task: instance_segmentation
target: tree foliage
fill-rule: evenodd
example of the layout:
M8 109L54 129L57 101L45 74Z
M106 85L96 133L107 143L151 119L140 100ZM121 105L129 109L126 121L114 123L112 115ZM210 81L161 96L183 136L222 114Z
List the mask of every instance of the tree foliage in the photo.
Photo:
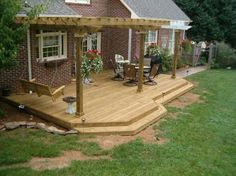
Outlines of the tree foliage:
M216 40L219 41L224 41L230 44L235 47L236 45L236 7L236 0L175 0L176 4L190 17L193 22L191 23L192 27L187 34L190 39L197 41L205 41L203 40L212 41Z
M20 0L16 0L12 1L13 0L0 0L0 70L10 69L10 68L14 67L17 63L17 47L22 41L25 37L25 34L29 26L28 23L22 24L15 24L14 21L15 17L19 11L23 8L24 4L24 1ZM46 8L46 4L40 4L40 5L30 8L30 9L27 14L29 20L33 18Z

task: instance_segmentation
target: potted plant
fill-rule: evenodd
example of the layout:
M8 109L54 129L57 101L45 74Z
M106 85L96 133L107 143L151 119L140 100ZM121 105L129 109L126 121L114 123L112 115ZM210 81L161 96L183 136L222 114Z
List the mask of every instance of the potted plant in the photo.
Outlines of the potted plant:
M4 96L5 97L10 95L11 94L11 90L10 86L5 86L1 88L2 96Z
M81 66L81 72L83 79L84 84L89 84L90 82L90 81L89 77L91 72L98 73L103 70L103 63L102 59L101 54L99 51L95 50L88 50L87 53L86 51L82 57L83 60Z

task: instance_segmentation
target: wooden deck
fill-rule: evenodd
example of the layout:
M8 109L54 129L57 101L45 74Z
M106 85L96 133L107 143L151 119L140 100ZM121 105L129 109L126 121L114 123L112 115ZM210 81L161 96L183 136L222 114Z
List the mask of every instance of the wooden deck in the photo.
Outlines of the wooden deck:
M155 86L144 86L144 91L141 93L137 93L137 87L125 87L122 82L110 80L112 74L109 72L104 72L94 78L95 82L93 84L84 86L84 109L85 115L79 119L72 115L65 114L65 110L68 105L62 101L63 96L54 102L52 102L51 98L46 96L38 97L34 94L25 94L21 95L13 94L9 97L5 97L4 100L15 105L24 104L28 111L41 117L64 127L77 130L81 133L94 134L111 134L132 135L137 133L151 124L157 121L166 114L166 110L163 105L164 104L174 99L192 89L193 85L189 82L181 78L171 79L171 75L161 75L155 80L159 83ZM65 90L65 96L75 96L75 83L71 83ZM84 123L82 122L81 118L86 119Z

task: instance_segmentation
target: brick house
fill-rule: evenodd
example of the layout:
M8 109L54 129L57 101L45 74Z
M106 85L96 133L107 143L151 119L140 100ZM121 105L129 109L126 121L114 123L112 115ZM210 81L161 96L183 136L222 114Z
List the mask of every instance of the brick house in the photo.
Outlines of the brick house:
M69 29L52 25L32 25L27 33L25 41L19 47L18 56L19 64L14 70L0 72L0 87L8 85L15 90L20 90L20 85L18 79L21 78L27 79L36 78L38 82L54 86L65 84L69 84L74 73L75 52L75 41L73 31ZM163 26L159 31L149 31L146 38L145 45L147 46L151 43L156 43L163 48L168 48L172 53L174 46L174 39L175 29L182 29L182 39L184 39L185 31L191 27L188 25L191 21L172 0L90 0L51 0L45 11L40 15L45 16L67 16L65 17L76 16L115 17L150 19L171 19L171 26ZM105 28L96 33L89 33L84 37L83 44L83 51L94 49L101 51L105 68L110 68L109 59L114 57L115 54L120 54L130 60L135 56L139 56L139 39L134 30L122 29ZM28 0L27 5L23 10L18 13L19 16L24 16L27 10L27 7L42 3L45 0Z

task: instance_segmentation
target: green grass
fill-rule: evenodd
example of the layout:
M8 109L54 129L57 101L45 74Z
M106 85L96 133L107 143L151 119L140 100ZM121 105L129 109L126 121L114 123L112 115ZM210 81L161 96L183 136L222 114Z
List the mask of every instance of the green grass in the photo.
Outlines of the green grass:
M119 146L109 151L103 151L99 146L94 143L90 143L80 142L79 136L70 136L64 137L51 135L37 130L25 130L21 129L15 131L0 133L0 165L23 162L34 156L55 156L64 150L80 150L89 155L95 155L107 153L111 155L114 160L84 161L74 161L68 168L46 171L34 171L28 168L10 169L0 170L0 175L19 175L17 176L37 175L79 175L124 176L128 175L133 176L158 176L156 175L167 176L233 176L236 172L236 123L236 71L214 70L197 74L190 77L188 79L199 83L194 92L200 94L203 102L194 104L183 109L169 108L170 111L175 113L178 117L167 116L157 128L162 131L162 136L168 138L170 141L162 145L145 144L139 139Z

